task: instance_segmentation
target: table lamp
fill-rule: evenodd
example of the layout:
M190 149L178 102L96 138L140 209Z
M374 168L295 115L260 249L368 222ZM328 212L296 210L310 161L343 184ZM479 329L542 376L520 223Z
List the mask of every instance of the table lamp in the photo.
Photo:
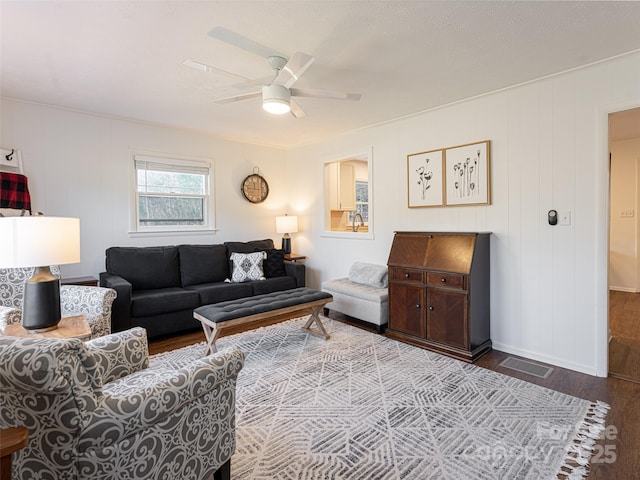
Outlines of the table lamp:
M22 317L22 324L25 329L40 332L56 329L61 317L60 294L60 280L51 273L50 265L77 263L80 261L80 238L79 219L58 217L33 216L0 218L0 236L3 240L3 247L0 251L0 268L14 268L35 267L33 276L25 282Z
M276 217L276 229L277 233L284 234L282 238L282 249L286 255L291 253L291 239L289 234L298 232L298 221L297 216L291 216L285 215Z

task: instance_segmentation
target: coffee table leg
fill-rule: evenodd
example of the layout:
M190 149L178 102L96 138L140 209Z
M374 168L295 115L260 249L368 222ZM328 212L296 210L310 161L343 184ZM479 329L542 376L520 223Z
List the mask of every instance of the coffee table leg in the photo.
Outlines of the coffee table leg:
M205 356L217 352L217 348L215 342L219 334L219 330L215 327L212 328L209 324L203 321L202 324L204 333L207 340L207 344L205 348Z
M322 306L317 307L311 307L311 314L305 325L301 328L306 330L315 335L323 337L326 340L330 338L329 334L326 330L320 319L319 314L322 310ZM316 324L317 328L312 328L312 323Z

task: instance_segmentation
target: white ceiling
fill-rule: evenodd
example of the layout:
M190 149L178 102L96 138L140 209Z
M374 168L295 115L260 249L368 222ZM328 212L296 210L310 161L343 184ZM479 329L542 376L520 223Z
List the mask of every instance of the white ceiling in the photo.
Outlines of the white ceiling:
M189 1L0 1L0 96L187 128L248 142L287 148L320 141L345 132L408 115L640 49L640 2L476 1ZM214 26L220 26L288 55L300 50L316 57L316 61L294 86L362 93L360 102L300 98L296 100L306 113L305 118L272 115L262 111L259 98L220 106L211 100L252 90L252 86L221 75L197 71L181 64L190 58L251 78L268 82L272 71L264 59L206 35Z

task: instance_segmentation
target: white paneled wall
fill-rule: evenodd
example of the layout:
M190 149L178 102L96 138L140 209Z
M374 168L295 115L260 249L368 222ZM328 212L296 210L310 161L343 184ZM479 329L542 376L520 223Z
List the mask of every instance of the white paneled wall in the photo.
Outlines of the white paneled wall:
M495 348L593 374L606 374L607 271L606 267L608 215L601 204L608 201L608 166L606 116L610 112L640 105L640 54L636 53L595 65L349 134L325 143L288 152L288 177L298 183L289 200L294 204L311 195L319 199L308 206L304 239L310 274L307 279L315 287L323 280L345 275L354 260L386 263L392 237L395 230L492 231L491 319L492 337ZM492 206L407 209L406 154L472 142L487 139L492 141ZM331 154L338 156L364 144L373 146L374 240L346 240L322 237L322 192L321 173L322 159ZM571 226L552 226L546 222L549 209L571 213ZM312 161L315 175L307 176Z
M96 275L104 268L104 250L111 245L143 245L189 243L212 243L270 237L279 242L274 216L293 212L299 216L300 232L293 235L293 250L307 256L307 284L317 288L323 280L346 275L354 260L386 264L394 230L493 231L491 250L491 330L495 348L592 374L606 375L608 220L608 171L607 113L640 105L640 52L605 62L388 123L353 132L321 144L285 151L227 141L208 135L1 99L0 145L22 150L35 208L48 214L81 217L82 263L64 267L66 275ZM129 235L131 148L214 160L217 231L216 235L155 237ZM406 154L467 143L491 139L491 166L492 206L407 209ZM323 237L323 161L372 148L373 174L371 182L375 235L373 240ZM238 186L257 164L269 182L272 191L266 203L254 206L243 199ZM546 219L548 209L571 212L571 226L549 226Z
M96 275L104 269L104 251L111 246L166 245L184 243L221 243L228 240L246 240L271 237L278 243L280 236L275 231L275 216L287 212L287 188L284 175L286 151L237 143L198 133L2 99L0 144L22 149L25 173L28 177L33 209L51 215L80 217L81 223L81 264L63 266L63 274L67 276ZM207 159L214 161L217 233L213 234L160 236L129 235L130 189L133 174L131 148L166 154ZM271 187L269 198L262 204L251 204L243 198L240 189L241 181L258 166Z

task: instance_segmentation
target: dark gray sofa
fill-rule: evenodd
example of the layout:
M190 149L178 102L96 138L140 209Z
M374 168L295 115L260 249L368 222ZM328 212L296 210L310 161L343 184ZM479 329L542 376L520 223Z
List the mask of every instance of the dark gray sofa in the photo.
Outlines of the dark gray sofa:
M305 265L298 263L284 262L282 250L275 250L272 239L247 242L229 242L213 245L188 245L149 247L112 247L106 250L106 272L100 273L100 285L116 290L117 296L112 308L112 332L122 331L137 326L145 328L150 339L185 332L201 328L200 323L193 318L193 310L200 306L305 286ZM265 280L226 284L225 279L231 278L231 263L229 258L232 252L247 253L264 250L268 255L264 262Z

